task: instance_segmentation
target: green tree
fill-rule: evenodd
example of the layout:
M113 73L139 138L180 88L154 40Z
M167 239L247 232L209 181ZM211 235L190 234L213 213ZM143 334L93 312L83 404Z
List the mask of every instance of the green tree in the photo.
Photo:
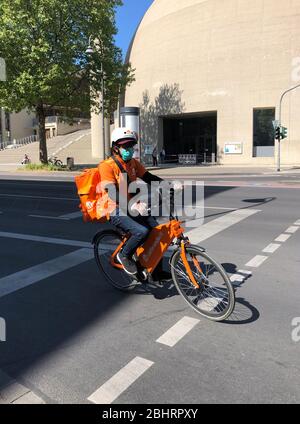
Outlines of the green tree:
M7 82L0 82L0 106L11 112L18 112L25 108L36 113L39 124L40 150L40 161L47 164L47 150L45 128L45 110L54 107L61 108L66 116L71 117L79 110L85 112L93 111L100 112L101 107L98 100L102 85L101 62L106 76L105 110L110 113L116 105L118 95L134 77L130 64L123 64L121 52L115 45L113 37L116 33L115 8L123 3L120 0L0 0L0 57L5 58L7 69ZM94 54L87 56L86 51L89 41L94 41Z

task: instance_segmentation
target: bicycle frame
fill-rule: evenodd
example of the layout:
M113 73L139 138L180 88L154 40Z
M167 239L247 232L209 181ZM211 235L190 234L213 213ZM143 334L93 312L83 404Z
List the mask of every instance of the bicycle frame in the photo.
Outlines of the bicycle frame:
M181 250L181 257L189 277L193 285L197 288L200 288L193 274L186 255L186 246L191 244L188 238L184 236L184 230L181 226L181 222L175 218L168 222L169 223L162 224L152 229L150 234L144 244L138 248L136 253L141 266L148 271L148 273L152 274L156 267L163 257L165 253L174 240L178 238L178 244ZM118 269L123 269L123 266L116 262L116 256L129 239L130 235L126 235L112 255L110 262L112 266ZM192 259L195 266L201 274L202 272L201 267L196 257L193 256Z

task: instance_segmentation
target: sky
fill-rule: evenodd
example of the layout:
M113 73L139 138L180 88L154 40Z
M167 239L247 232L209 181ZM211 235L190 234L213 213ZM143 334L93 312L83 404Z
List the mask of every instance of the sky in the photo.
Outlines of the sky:
M123 57L125 58L129 45L138 25L149 7L153 2L153 0L123 0L123 6L117 8L116 19L118 31L116 38L116 45L122 49L123 53Z

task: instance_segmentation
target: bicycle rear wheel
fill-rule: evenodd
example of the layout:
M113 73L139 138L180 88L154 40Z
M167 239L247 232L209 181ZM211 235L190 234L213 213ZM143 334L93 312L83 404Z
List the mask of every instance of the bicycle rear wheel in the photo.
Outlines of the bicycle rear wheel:
M94 253L95 259L99 269L104 275L108 283L109 283L115 288L122 291L129 291L135 288L139 282L132 277L127 274L121 269L116 268L112 265L111 260L112 255L116 250L120 244L122 240L122 236L116 231L112 230L109 230L98 233L94 240Z
M235 293L229 278L223 267L210 257L197 246L186 246L186 256L193 275L199 286L197 289L189 277L180 254L181 250L176 251L171 260L171 271L174 283L177 289L187 303L199 314L213 321L222 321L228 318L234 310L235 302Z

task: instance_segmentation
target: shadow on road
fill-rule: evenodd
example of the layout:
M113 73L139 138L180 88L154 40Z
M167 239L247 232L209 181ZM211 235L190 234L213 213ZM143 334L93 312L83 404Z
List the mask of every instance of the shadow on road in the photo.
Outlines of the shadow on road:
M222 323L224 324L239 325L252 323L259 319L260 315L259 311L245 299L237 297L236 300L236 305L234 310L231 316L225 321Z
M234 209L237 210L244 210L248 209L255 208L262 206L270 202L277 200L277 198L275 197L269 197L271 198L253 199L247 199L243 200L243 202L250 203L252 205L241 208ZM223 212L221 212L208 215L205 215L206 218L211 217L223 215L225 215L233 212L235 210L231 210L227 212L221 211Z

